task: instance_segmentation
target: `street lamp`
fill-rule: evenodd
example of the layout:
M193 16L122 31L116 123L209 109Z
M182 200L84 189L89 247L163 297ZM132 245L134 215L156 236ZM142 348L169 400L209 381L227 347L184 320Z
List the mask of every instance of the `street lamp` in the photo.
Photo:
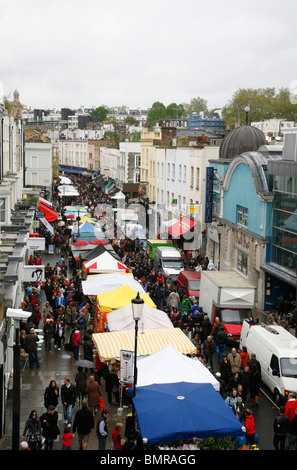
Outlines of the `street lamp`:
M31 316L31 312L27 312L20 309L14 309L8 308L6 312L6 317L14 320L15 332L15 341L13 347L13 353L14 351L13 360L13 408L12 431L12 450L19 450L20 428L20 358L20 354L21 348L19 340L20 326L20 320L27 320Z
M250 107L247 105L244 109L244 110L246 114L246 125L248 125L248 114L250 110Z
M138 323L141 318L142 318L142 314L144 305L144 301L140 296L138 291L136 298L132 299L131 304L132 302L132 310L133 318L135 322L135 334L134 357L134 364L133 387L133 397L135 396L137 380L137 345L138 327ZM133 404L133 421L134 431L135 429L135 409Z
M221 221L220 219L218 226L217 224L217 228L219 242L219 246L218 259L218 271L220 271L220 259L221 243L221 238L222 230L224 226Z

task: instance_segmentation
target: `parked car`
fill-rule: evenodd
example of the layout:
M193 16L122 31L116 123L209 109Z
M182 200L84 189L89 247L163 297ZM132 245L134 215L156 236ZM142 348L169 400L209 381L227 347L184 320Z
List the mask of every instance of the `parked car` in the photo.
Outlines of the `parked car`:
M178 290L181 286L185 289L186 295L188 298L192 298L192 300L199 300L200 290L200 285L201 273L199 272L188 270L184 270L179 273L179 274L177 282L177 288Z

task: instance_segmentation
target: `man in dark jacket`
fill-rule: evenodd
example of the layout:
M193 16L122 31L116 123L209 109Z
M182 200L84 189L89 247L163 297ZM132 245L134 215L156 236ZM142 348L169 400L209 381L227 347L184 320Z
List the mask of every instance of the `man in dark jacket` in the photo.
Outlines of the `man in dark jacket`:
M69 378L65 376L64 381L64 383L61 388L61 399L63 406L63 410L65 422L65 424L72 424L72 410L75 404L76 400L76 393L75 386L71 383Z
M279 416L278 416L274 419L273 428L274 436L273 443L275 450L285 450L285 447L286 437L289 431L289 426L290 424L289 419L285 414L285 409L282 405L279 410ZM280 444L280 449L279 447Z
M97 423L96 432L98 440L98 450L105 450L106 446L106 441L108 436L108 432L107 421L109 415L109 411L107 410L103 410L100 418L99 418Z
M221 363L222 359L222 357L225 353L226 343L227 345L227 339L228 337L223 325L219 325L217 329L215 341L218 349L218 362Z
M91 431L94 427L94 419L92 411L87 407L88 400L84 399L82 402L82 408L76 412L73 424L73 432L74 434L77 430L79 442L79 450L87 450L87 446L89 441L89 436Z
M28 352L29 356L29 365L30 369L32 369L35 363L37 368L39 368L40 367L37 348L37 343L39 342L39 338L35 332L34 328L31 328L29 333L25 338L24 342L25 350Z

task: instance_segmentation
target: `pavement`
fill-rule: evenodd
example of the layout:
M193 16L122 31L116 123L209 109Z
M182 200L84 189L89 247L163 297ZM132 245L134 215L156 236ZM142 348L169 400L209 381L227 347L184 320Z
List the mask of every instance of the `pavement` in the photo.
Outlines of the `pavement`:
M39 327L39 331L35 329L40 339L40 344L38 350L38 355L40 363L40 369L30 369L28 364L21 363L20 411L20 434L22 434L26 422L32 409L36 409L39 417L47 410L44 406L44 393L51 380L55 380L60 390L64 382L64 377L69 377L71 382L75 384L74 378L77 371L77 366L75 361L70 352L65 349L62 344L61 350L56 350L52 341L52 347L50 352L45 351L42 331L43 325L41 320ZM126 416L132 412L132 408L123 408L118 405L108 405L107 396L103 379L100 384L105 406L109 410L108 425L109 435L107 439L106 450L111 449L112 440L111 433L116 422L122 422L123 426L121 434L122 438L125 438L124 433L126 420ZM10 382L6 406L5 429L5 435L0 441L0 450L10 450L12 447L12 432L13 398L12 394L13 378ZM58 414L58 424L61 434L54 443L53 450L58 450L62 449L62 437L64 426L63 408L60 397L57 408ZM95 421L95 426L91 433L87 450L98 450L98 442L95 429L97 420L102 412L97 410ZM54 265L60 256L52 255L42 255L42 264L49 264ZM72 450L79 450L77 433L72 441ZM78 402L73 409L73 421L78 408ZM80 359L83 359L83 352L81 346ZM41 307L45 301L45 296L43 295Z

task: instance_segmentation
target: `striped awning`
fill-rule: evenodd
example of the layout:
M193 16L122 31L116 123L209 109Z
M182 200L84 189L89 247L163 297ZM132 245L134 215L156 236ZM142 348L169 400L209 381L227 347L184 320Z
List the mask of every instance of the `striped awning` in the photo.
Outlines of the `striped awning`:
M163 329L152 329L138 330L137 356L145 356L150 355L160 350L170 344L178 351L183 354L193 354L196 352L196 348L186 335L178 328L165 328ZM101 361L107 361L116 358L120 358L121 350L134 351L135 333L134 329L132 330L127 330L112 332L96 333L92 335L99 356Z

